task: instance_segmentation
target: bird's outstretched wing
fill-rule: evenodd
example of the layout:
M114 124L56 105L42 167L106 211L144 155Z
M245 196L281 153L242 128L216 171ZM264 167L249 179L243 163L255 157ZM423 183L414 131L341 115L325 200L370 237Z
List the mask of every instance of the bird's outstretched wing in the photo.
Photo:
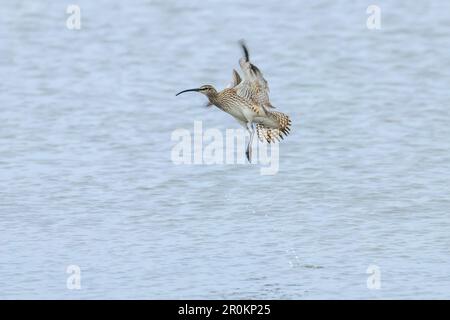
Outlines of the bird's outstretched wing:
M232 80L228 87L229 88L233 88L240 84L242 80L238 72L234 69L233 70Z
M266 110L269 108L274 108L270 102L269 97L269 89L268 84L259 68L250 62L248 49L244 42L240 40L240 44L243 50L244 55L239 61L241 68L243 72L243 78L235 87L237 94L244 98L249 100ZM235 69L233 73L237 73Z
M234 69L233 70L232 79L230 84L226 87L229 88L234 88L239 85L239 84L242 80L238 72ZM206 105L206 107L210 107L214 105L209 101L208 101Z

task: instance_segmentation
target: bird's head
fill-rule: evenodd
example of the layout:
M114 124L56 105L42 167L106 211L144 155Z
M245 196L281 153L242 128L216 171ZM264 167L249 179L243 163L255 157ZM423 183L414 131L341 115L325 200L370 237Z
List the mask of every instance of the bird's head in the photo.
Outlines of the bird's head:
M213 86L209 85L204 85L198 88L184 90L176 94L176 96L186 92L191 92L191 91L195 92L199 92L207 96L208 97L210 97L216 94L217 94L217 92L215 88Z

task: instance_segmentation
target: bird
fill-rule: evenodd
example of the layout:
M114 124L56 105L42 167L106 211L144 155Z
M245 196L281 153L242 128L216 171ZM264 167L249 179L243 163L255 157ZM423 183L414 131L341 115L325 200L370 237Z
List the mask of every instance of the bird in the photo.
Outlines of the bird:
M248 47L242 39L239 43L243 52L243 56L239 60L239 64L242 71L242 77L234 68L232 72L232 80L229 86L221 91L217 91L212 85L203 85L197 88L183 90L177 93L176 96L188 92L198 92L203 94L208 98L208 102L207 106L215 106L221 110L229 114L250 133L250 139L247 145L246 152L247 159L251 164L252 158L252 144L255 133L260 141L270 143L284 139L283 135L286 136L290 133L291 121L289 116L281 112L274 111L275 107L271 103L269 97L269 90L268 83L259 68L251 62Z

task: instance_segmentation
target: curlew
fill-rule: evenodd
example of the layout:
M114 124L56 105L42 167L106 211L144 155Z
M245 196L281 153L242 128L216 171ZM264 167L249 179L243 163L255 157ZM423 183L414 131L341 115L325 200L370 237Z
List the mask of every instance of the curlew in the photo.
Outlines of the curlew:
M242 79L237 70L233 70L233 74L232 83L222 91L217 91L212 85L204 85L198 88L184 90L176 94L176 96L186 92L198 92L204 94L208 99L208 106L214 105L223 111L231 115L244 127L250 132L250 139L247 146L246 155L249 162L251 162L252 154L252 144L255 133L261 141L270 143L280 139L289 134L291 122L289 116L281 112L273 111L274 107L270 102L269 97L269 89L268 84L259 68L250 62L248 47L241 40L240 44L244 54L239 62L243 75Z

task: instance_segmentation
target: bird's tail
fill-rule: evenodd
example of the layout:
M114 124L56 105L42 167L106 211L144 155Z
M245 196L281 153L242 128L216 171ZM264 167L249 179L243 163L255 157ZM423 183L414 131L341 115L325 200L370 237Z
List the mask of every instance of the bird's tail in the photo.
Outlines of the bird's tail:
M272 118L277 123L277 127L269 127L262 124L256 124L257 133L259 140L263 142L266 141L269 143L277 141L280 141L280 138L284 140L283 133L285 137L290 133L291 119L285 114L280 112L270 111L267 115Z

